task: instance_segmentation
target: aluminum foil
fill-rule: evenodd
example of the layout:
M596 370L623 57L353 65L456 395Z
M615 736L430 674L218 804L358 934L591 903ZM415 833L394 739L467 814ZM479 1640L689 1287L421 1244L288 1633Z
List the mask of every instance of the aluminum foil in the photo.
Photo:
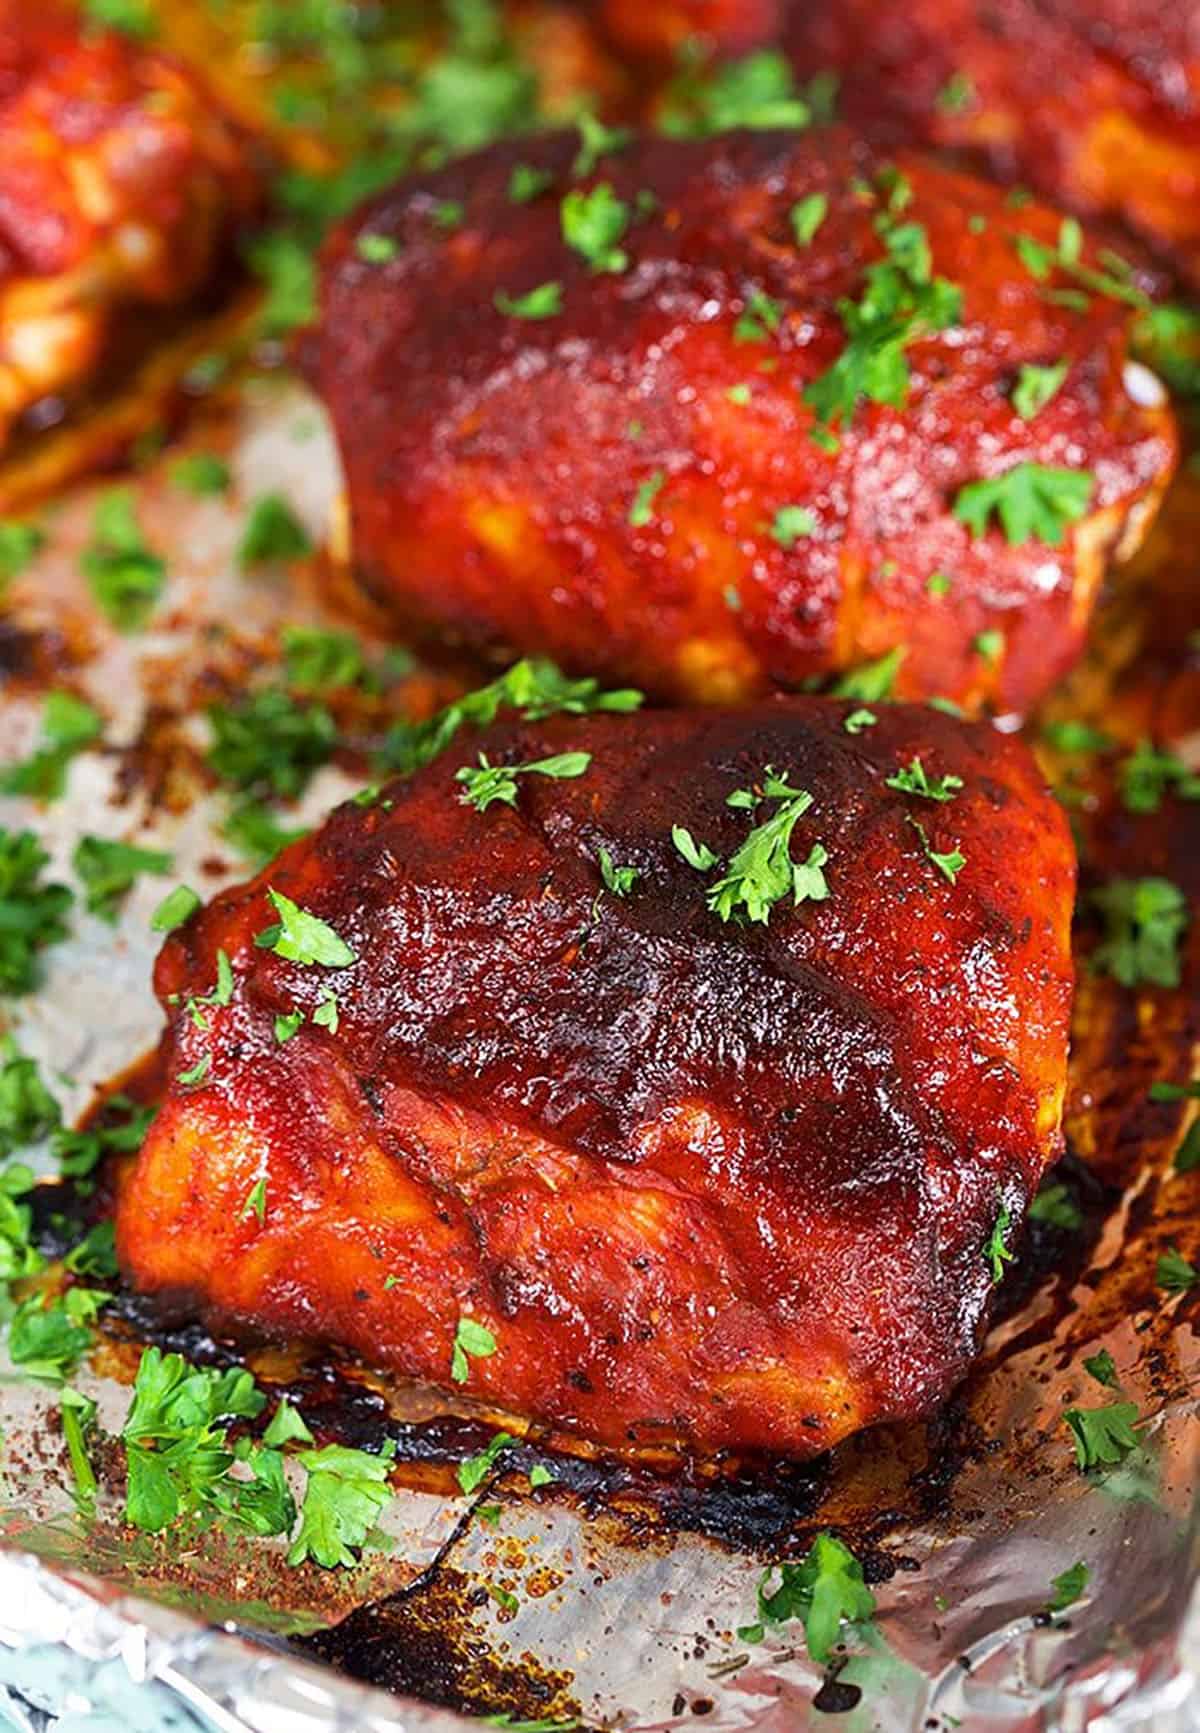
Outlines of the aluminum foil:
M466 1726L454 1707L628 1729L686 1726L779 1733L836 1720L849 1730L1200 1728L1199 1353L1185 1297L1168 1301L1145 1274L1169 1224L1195 1219L1195 1194L1170 1170L1179 1112L1146 1103L1151 1078L1190 1073L1198 1007L1188 992L1141 1007L1092 981L1083 992L1070 1120L1076 1142L1107 1185L1087 1258L1043 1271L1019 1309L997 1325L948 1425L876 1430L845 1447L811 1508L767 1537L760 1509L778 1490L770 1473L739 1489L721 1523L676 1520L668 1500L583 1498L562 1479L531 1494L503 1473L485 1492L502 1507L493 1526L443 1486L402 1485L385 1514L381 1541L358 1572L289 1571L277 1542L151 1541L121 1527L119 1482L103 1482L92 1522L75 1512L52 1387L8 1376L0 1386L4 1444L0 1537L0 1705L17 1726L170 1726L305 1732ZM312 573L241 573L234 554L248 498L282 491L319 538L338 496L337 466L319 409L292 383L258 378L241 387L193 443L222 446L236 475L231 498L196 501L171 488L164 464L134 481L146 537L169 554L169 594L148 631L121 639L97 622L77 571L96 491L82 487L60 504L45 553L9 590L9 629L87 647L77 683L106 713L105 748L74 760L66 798L45 808L0 801L0 823L35 827L62 877L81 829L172 850L176 879L212 891L242 871L215 828L225 809L169 769L131 777L151 726L168 713L180 741L204 738L198 703L209 667L246 672L273 654L281 621L329 619ZM44 988L15 1007L11 1032L53 1079L68 1118L155 1041L161 1021L148 984L156 942L147 924L164 884L142 878L114 926L78 913L72 938L46 953ZM831 1696L791 1625L755 1645L741 1640L764 1566L824 1525L862 1536L880 1610L874 1625L853 1640ZM1105 1344L1145 1422L1140 1448L1106 1476L1078 1472L1062 1408L1105 1398L1080 1363ZM98 1401L101 1426L118 1433L136 1354L106 1342L74 1382ZM0 703L0 762L32 746L41 702L34 682L16 679ZM368 1632L349 1664L396 1691L373 1689L312 1659L312 1632L350 1618ZM1086 1595L1062 1616L1046 1617L1052 1579L1080 1560L1090 1567ZM341 771L319 775L300 815L312 819L348 786ZM1101 655L1076 695L1091 703L1115 679ZM1165 837L1184 878L1196 829ZM1170 543L1143 581L1175 582ZM1149 600L1117 601L1114 637Z

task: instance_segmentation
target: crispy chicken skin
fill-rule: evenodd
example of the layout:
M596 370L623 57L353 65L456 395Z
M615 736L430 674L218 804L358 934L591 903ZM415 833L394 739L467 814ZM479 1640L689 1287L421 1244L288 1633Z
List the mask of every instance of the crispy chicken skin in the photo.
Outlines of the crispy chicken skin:
M190 72L155 50L120 34L85 26L66 6L0 0L0 438L21 413L41 398L74 386L96 370L116 311L139 304L165 305L188 298L207 277L234 221L256 204L257 179L246 143Z
M1075 861L1066 823L1021 742L918 706L880 705L873 728L847 732L845 703L777 697L745 707L495 724L366 805L349 803L251 883L225 892L166 941L156 971L171 1084L118 1206L117 1253L134 1286L214 1328L337 1345L376 1365L448 1388L456 1323L468 1314L494 1333L496 1353L470 1361L468 1395L598 1444L813 1454L866 1423L927 1412L960 1377L979 1343L994 1282L985 1247L999 1218L1010 1241L1047 1162L1057 1154L1072 977L1068 945ZM677 824L725 860L774 807L730 808L730 792L760 785L768 765L814 796L790 840L794 862L826 848L827 900L776 903L766 925L719 918L705 903L717 871L697 872L671 842ZM268 885L327 923L355 955L348 967L303 966L254 943L274 919ZM591 765L573 781L523 774L515 806L468 807L454 772L484 750L494 766L587 751ZM959 776L962 789L942 804L885 785L918 754L929 777ZM233 965L233 996L193 1017L186 1000L212 994L221 949ZM638 875L624 896L603 888L600 849ZM952 884L925 850L966 856ZM336 1032L312 1020L331 992L339 1005ZM300 1030L280 1043L275 1020L299 1011Z
M1125 385L1129 309L1095 295L1082 312L1019 263L1014 234L1056 245L1060 219L1039 207L1012 212L993 188L908 156L892 164L837 130L822 134L735 133L707 141L642 139L576 181L574 136L504 145L388 191L334 237L324 257L322 313L307 365L335 420L345 467L353 554L372 590L403 618L480 648L517 647L682 700L735 701L907 647L897 691L1023 710L1077 657L1109 552L1135 545L1174 464L1174 425L1150 375L1151 404L1134 402ZM962 288L962 322L908 343L911 384L904 405L860 400L850 425L819 431L800 390L830 369L846 347L842 298L859 305L884 250L881 228L926 236L935 270ZM1023 463L1087 470L1095 478L1086 514L1054 547L1039 539L1009 545L994 524L977 537L951 511L960 488ZM562 235L562 198L606 183L631 210L622 270L597 269ZM1011 403L1022 363L1050 364L1071 363L1053 399L1026 421ZM560 285L562 311L534 319L500 309L544 285ZM829 204L811 242L798 244L789 213L816 195ZM538 198L513 203L508 186L518 163L552 177ZM399 243L391 260L373 263L358 245L367 234ZM980 634L1005 634L1001 653L980 655ZM447 228L437 213L462 205L463 221Z
M1171 259L1194 284L1200 284L1200 10L1194 0L921 0L676 0L662 8L640 5L634 0L606 0L598 9L611 44L636 61L666 64L693 38L731 56L770 44L783 48L801 80L828 69L840 76L839 113L888 144L922 142L980 153L994 173L1030 184L1048 198L1086 214L1116 216Z

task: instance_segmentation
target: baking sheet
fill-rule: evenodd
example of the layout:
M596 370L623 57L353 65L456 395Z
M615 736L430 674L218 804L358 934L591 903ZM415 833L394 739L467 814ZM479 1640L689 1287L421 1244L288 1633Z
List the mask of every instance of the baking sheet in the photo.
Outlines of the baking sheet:
M278 1544L147 1538L121 1526L117 1453L97 1452L102 1488L94 1523L77 1518L51 1388L25 1380L0 1385L5 1441L0 1563L0 1643L17 1652L61 1641L111 1684L113 1662L206 1709L219 1727L456 1727L460 1711L628 1728L793 1729L837 1719L850 1729L1200 1726L1200 1611L1185 1618L1200 1559L1196 1472L1200 1457L1200 1366L1192 1303L1154 1288L1154 1256L1169 1242L1195 1257L1196 1176L1172 1173L1181 1110L1146 1099L1154 1078L1191 1076L1200 1031L1193 976L1200 942L1194 922L1185 988L1138 997L1083 971L1068 1115L1069 1136L1095 1178L1067 1173L1086 1204L1086 1231L1042 1243L1021 1305L994 1328L978 1370L938 1423L865 1433L812 1473L767 1468L731 1486L680 1493L648 1476L602 1485L588 1465L564 1466L534 1495L518 1467L478 1495L503 1506L495 1528L479 1520L447 1471L411 1463L381 1525L387 1540L355 1573L286 1568ZM62 877L80 829L172 850L176 879L211 893L244 869L216 831L227 802L203 786L204 700L260 676L275 662L283 623L346 621L322 600L345 579L315 559L292 571L240 573L234 554L249 499L280 490L319 540L338 495L337 463L319 407L287 376L257 374L235 387L191 428L189 444L226 453L235 478L228 498L196 501L169 484L177 448L133 481L146 539L169 555L168 594L147 631L122 640L95 616L77 569L98 489L79 486L58 505L45 551L8 591L0 762L30 749L46 682L66 679L107 715L104 746L73 761L66 798L47 807L0 801L0 824L33 826ZM46 952L43 989L12 1005L12 1033L54 1081L68 1120L155 1041L161 1022L148 985L157 941L147 925L164 883L143 877L114 927L77 913L72 938ZM1122 739L1149 732L1195 759L1200 751L1200 673L1186 636L1200 621L1191 568L1193 500L1185 482L1145 557L1108 602L1092 660L1056 705L1063 714L1099 716ZM739 1640L765 1563L801 1552L824 1525L852 1537L874 1581L879 1618L841 1670L826 1708L795 1625L754 1647ZM1137 822L1111 804L1101 772L1080 778L1072 802L1091 860L1085 876L1161 870L1200 900L1200 806L1178 803ZM1141 1448L1102 1479L1078 1472L1061 1409L1105 1399L1081 1365L1103 1342L1146 1422ZM130 1325L113 1324L76 1385L99 1401L101 1426L118 1432L138 1351ZM350 1367L339 1375L370 1398L371 1425L416 1437L430 1402L419 1392L387 1390ZM454 673L417 666L390 700L400 710L424 712L453 689ZM1086 1598L1052 1623L1044 1615L1052 1578L1082 1558L1092 1571ZM307 822L357 782L353 763L319 773L296 820ZM281 1369L261 1354L250 1359L265 1389ZM399 1694L364 1697L352 1674Z

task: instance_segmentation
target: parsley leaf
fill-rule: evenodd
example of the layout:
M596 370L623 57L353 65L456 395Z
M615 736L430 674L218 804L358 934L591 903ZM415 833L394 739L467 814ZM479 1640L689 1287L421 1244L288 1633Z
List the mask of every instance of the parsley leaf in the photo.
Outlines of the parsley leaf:
M878 718L872 710L865 708L856 708L847 714L843 721L843 727L846 732L852 735L856 735L877 724Z
M274 562L283 563L306 556L313 551L312 541L287 500L279 493L267 493L254 500L244 527L238 549L238 562L243 569Z
M307 1479L298 1528L287 1556L289 1565L298 1565L310 1558L326 1568L351 1567L357 1563L356 1550L361 1548L392 1495L388 1481L395 1445L390 1438L379 1455L338 1445L298 1453L296 1460L306 1469Z
M117 32L138 40L149 40L156 34L157 26L149 0L84 0L83 14L91 25Z
M41 742L28 758L0 772L0 792L28 795L48 802L61 796L65 788L67 766L71 758L99 737L103 726L100 714L87 703L67 691L53 691L47 695L43 708Z
M111 922L116 920L119 906L142 872L161 876L173 871L173 859L169 854L87 834L81 837L72 855L72 866L85 890L86 908Z
M244 790L269 791L282 798L294 798L304 791L314 771L329 760L337 744L338 728L328 709L320 703L299 704L281 688L272 687L253 693L235 706L211 705L207 713L214 737L206 761L222 780Z
M854 699L864 703L880 702L891 696L899 668L907 652L907 646L898 646L878 659L862 665L840 676L830 689L832 696Z
M347 967L356 961L356 955L330 926L298 905L284 894L268 887L268 896L279 917L279 922L261 931L254 940L257 947L271 950L278 955L306 966L318 965L331 968Z
M0 520L0 593L10 579L19 575L31 562L44 543L45 535L37 526L17 520Z
M459 797L461 802L483 813L490 804L497 802L516 807L518 792L516 778L521 775L535 774L556 780L578 778L585 773L591 762L591 754L586 752L567 752L544 759L511 766L491 766L485 754L480 753L478 767L462 766L455 772L455 780L465 785Z
M304 693L323 693L330 690L355 686L366 674L366 665L361 645L353 634L310 627L285 627L282 637L288 686Z
M217 495L225 491L230 484L231 476L228 464L214 452L197 451L180 457L171 467L170 478L175 486L198 497Z
M1170 881L1156 877L1133 879L1117 877L1093 892L1090 899L1103 918L1106 935L1092 953L1091 966L1098 973L1110 975L1126 988L1144 984L1174 989L1180 983L1179 943L1189 920L1185 895Z
M1200 800L1200 776L1193 772L1175 755L1157 750L1149 739L1142 739L1121 765L1118 774L1121 799L1126 810L1137 813L1157 812L1165 795L1172 790L1182 800Z
M1157 1285L1169 1293L1182 1293L1187 1291L1200 1279L1200 1275L1195 1266L1174 1247L1169 1247L1166 1252L1159 1255L1156 1262L1155 1280Z
M686 862L697 871L705 872L718 864L719 857L704 843L697 843L687 828L675 824L672 828L672 840L677 850Z
M32 1212L29 1204L19 1201L34 1189L35 1175L26 1164L12 1164L0 1172L0 1284L6 1284L39 1272L43 1267L43 1258L31 1240Z
M295 233L281 228L257 234L245 249L246 260L253 273L263 282L265 292L258 323L268 337L280 337L313 321L316 315L316 267L312 252Z
M762 129L802 129L809 124L812 112L796 84L793 68L783 53L769 48L756 51L741 59L719 63L713 70L700 63L687 66L669 91L658 121L661 130L673 136L707 136L739 128Z
M557 281L547 281L533 288L524 294L514 297L504 291L497 290L493 298L497 310L506 316L529 320L543 320L560 314L562 310L562 284Z
M939 803L949 802L963 786L962 779L951 774L929 779L920 757L914 757L910 764L886 779L886 786Z
M92 1324L100 1309L112 1296L106 1291L78 1286L66 1288L60 1299L49 1300L46 1295L36 1294L21 1302L16 1309L9 1328L8 1351L15 1364L22 1366L27 1376L61 1382L72 1373L93 1341Z
M776 812L754 828L731 857L725 875L707 892L708 907L725 922L741 912L752 922L767 923L772 907L791 893L795 905L804 900L824 901L830 892L822 870L829 856L820 844L814 844L805 863L795 864L790 855L791 836L799 819L813 804L810 792L793 788L768 765L763 774L762 791L751 800L754 806L769 798L779 802Z
M1101 1349L1097 1354L1083 1358L1083 1366L1088 1375L1104 1386L1111 1388L1117 1387L1119 1381L1114 1360L1108 1349Z
M657 469L640 483L636 490L634 500L628 511L627 520L631 526L641 528L652 522L654 501L664 485L666 480L665 470Z
M355 251L358 257L367 263L376 265L390 262L400 255L400 243L393 237L367 231L355 239Z
M572 164L571 173L576 178L584 178L593 173L599 161L605 156L618 154L625 150L633 138L632 128L608 126L587 109L580 111L576 122L580 137L580 147Z
M63 1127L54 1131L51 1147L63 1177L81 1179L89 1177L108 1153L132 1153L140 1148L157 1109L153 1106L138 1106L122 1094L107 1100L101 1117L80 1130Z
M1005 1265L1015 1261L1015 1254L1007 1246L1007 1236L1011 1223L1011 1215L1005 1204L1000 1202L995 1223L986 1246L984 1255L991 1266L993 1283L997 1285L1002 1281L1005 1273Z
M262 1442L270 1448L279 1448L289 1442L314 1443L313 1435L300 1413L286 1398L282 1398L263 1434Z
M1030 1220L1065 1230L1077 1230L1082 1222L1082 1215L1068 1187L1060 1182L1043 1185L1029 1207L1028 1214Z
M496 1352L497 1346L496 1338L488 1328L465 1314L459 1318L452 1346L451 1377L455 1383L465 1383L469 1375L469 1357L490 1357Z
M307 833L303 828L286 827L280 824L271 809L260 801L246 800L235 805L221 827L221 834L231 841L244 857L261 865L270 864L286 847Z
M0 1159L39 1141L59 1127L61 1116L58 1104L44 1083L36 1061L20 1052L10 1036L0 1039Z
M1066 526L1085 517L1096 478L1087 471L1022 462L1000 475L963 485L953 502L953 515L967 526L976 539L987 534L988 518L995 513L1011 546L1034 539L1056 546L1062 543Z
M35 986L37 952L67 937L65 915L74 898L69 888L57 883L42 884L41 875L50 858L31 830L11 831L0 826L0 993L23 994Z
M1052 1614L1061 1612L1079 1600L1086 1590L1090 1577L1089 1567L1083 1561L1079 1561L1051 1580L1052 1598L1047 1602L1046 1611Z
M81 566L98 606L120 632L132 632L144 625L162 594L166 579L165 561L148 547L137 521L133 495L128 489L114 489L99 498L94 514L91 541L81 556Z
M267 1196L267 1182L264 1175L256 1181L247 1196L238 1218L240 1222L253 1217L261 1227L265 1220Z
M632 866L615 866L611 855L605 847L601 846L598 855L602 881L605 888L614 895L622 898L628 896L639 876L637 868Z
M925 856L942 874L952 886L956 881L958 874L966 863L966 857L955 847L948 851L942 852L935 850L924 826L909 814L908 821L916 832L920 840Z
M618 198L610 182L600 182L588 192L573 188L563 198L560 209L561 229L565 242L588 262L594 273L621 273L629 264L627 253L617 245L629 228L631 213L629 205Z
M150 925L153 931L167 933L175 930L186 922L202 905L202 900L197 893L188 886L181 885L174 888L162 901L152 915Z
M763 1573L757 1592L759 1624L739 1628L738 1635L745 1641L762 1642L767 1628L797 1617L803 1620L808 1655L820 1666L829 1660L844 1623L863 1623L874 1618L876 1600L865 1583L861 1564L842 1542L826 1531L818 1534L805 1557L797 1563L784 1563Z
M1084 1470L1121 1461L1140 1442L1133 1426L1139 1420L1136 1404L1125 1402L1094 1409L1071 1408L1064 1411L1063 1418L1073 1437L1078 1466Z
M770 530L771 537L783 548L790 549L798 538L813 536L817 527L817 521L813 512L808 508L796 505L784 505L776 511Z
M508 186L508 197L512 203L530 203L553 183L554 178L553 174L527 163L517 163L512 170Z
M806 196L792 205L789 215L789 220L797 245L805 246L811 243L828 213L828 197L823 193L817 192Z
M602 690L594 678L568 679L552 662L526 659L517 663L496 680L459 699L422 724L399 723L390 733L382 756L387 765L406 774L435 759L465 724L488 725L504 709L513 708L526 720L538 720L560 713L580 715L595 712L633 712L643 703L643 694L633 689Z
M1022 420L1030 420L1054 398L1065 380L1071 364L1067 358L1053 365L1026 364L1022 366L1012 396L1013 406Z
M484 1450L465 1460L458 1466L457 1477L462 1492L469 1497L490 1474L503 1453L518 1441L510 1434L502 1431L495 1434Z

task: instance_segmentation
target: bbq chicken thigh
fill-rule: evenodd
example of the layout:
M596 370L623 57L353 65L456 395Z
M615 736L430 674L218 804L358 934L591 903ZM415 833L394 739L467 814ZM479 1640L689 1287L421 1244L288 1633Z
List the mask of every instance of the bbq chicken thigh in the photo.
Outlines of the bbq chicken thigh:
M42 398L77 385L97 368L116 313L140 305L162 306L186 299L205 281L237 220L255 206L257 182L245 142L193 76L159 52L126 36L86 25L63 4L0 0L0 441L23 411Z
M346 476L353 555L369 586L403 618L481 649L520 648L672 698L730 702L896 652L899 694L1024 710L1078 655L1107 558L1137 544L1174 464L1173 424L1156 378L1127 361L1129 308L1059 279L1060 218L1041 208L1008 209L1001 192L916 158L886 159L837 130L818 134L739 132L704 141L643 138L594 164L574 136L509 143L389 190L332 238L324 259L322 314L306 360L336 424Z
M620 53L662 72L692 40L731 57L765 45L781 47L802 82L820 72L837 74L839 115L887 144L923 142L972 152L1003 178L1021 181L1079 213L1119 217L1200 286L1200 9L1193 0L914 0L678 0L659 8L626 0L606 0L597 8L603 31Z
M599 1445L814 1454L865 1423L927 1412L961 1376L979 1342L995 1280L1044 1167L1057 1154L1072 977L1068 945L1075 863L1066 823L1022 743L923 707L774 698L743 708L498 723L362 803L349 802L248 885L227 891L165 941L155 983L168 1017L166 1098L118 1201L117 1253L133 1286L216 1330L323 1343ZM454 1363L462 1318L494 1338L494 1352Z

